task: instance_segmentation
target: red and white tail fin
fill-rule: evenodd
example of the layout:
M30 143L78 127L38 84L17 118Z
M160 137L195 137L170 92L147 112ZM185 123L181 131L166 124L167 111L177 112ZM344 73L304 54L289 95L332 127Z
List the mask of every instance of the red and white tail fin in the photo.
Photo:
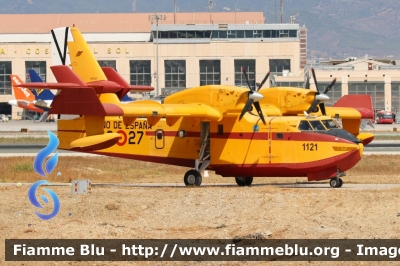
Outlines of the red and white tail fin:
M16 75L10 75L11 80L14 93L15 97L16 100L25 101L32 101L36 100L34 94L27 88L18 87L15 85L23 84L22 80Z

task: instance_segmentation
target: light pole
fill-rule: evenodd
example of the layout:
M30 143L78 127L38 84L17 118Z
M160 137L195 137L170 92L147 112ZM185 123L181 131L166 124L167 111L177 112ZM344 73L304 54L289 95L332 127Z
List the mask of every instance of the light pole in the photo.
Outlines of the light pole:
M155 14L153 15L149 15L148 17L149 21L153 22L155 19L156 23L156 87L155 96L158 96L159 88L159 79L158 75L159 71L158 62L158 26L159 20L166 20L166 16L165 15ZM154 33L153 35L153 41L154 39Z

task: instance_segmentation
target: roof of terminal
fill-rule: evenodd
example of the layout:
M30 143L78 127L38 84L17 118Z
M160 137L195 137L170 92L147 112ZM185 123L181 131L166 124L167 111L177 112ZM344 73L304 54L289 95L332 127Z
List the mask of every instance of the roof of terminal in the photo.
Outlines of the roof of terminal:
M90 14L0 14L0 25L4 25L0 29L0 34L28 34L26 33L37 34L48 33L51 29L55 28L76 25L83 33L120 33L147 32L151 31L151 22L148 17L156 13L108 13L106 14L92 13ZM197 13L157 13L166 17L165 21L160 19L159 24L167 25L176 24L264 24L264 17L262 12L199 12Z

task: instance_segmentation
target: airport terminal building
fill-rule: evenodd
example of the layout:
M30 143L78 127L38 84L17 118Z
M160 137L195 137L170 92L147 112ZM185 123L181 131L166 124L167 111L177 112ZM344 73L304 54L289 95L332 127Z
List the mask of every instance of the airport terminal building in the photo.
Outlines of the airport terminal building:
M186 88L209 84L222 84L246 86L241 70L242 66L246 69L250 79L260 82L269 70L276 75L282 75L283 69L299 77L306 64L306 29L296 24L265 24L263 12L229 12L205 13L164 13L160 14L146 13L114 14L56 14L0 15L0 23L8 26L0 28L0 114L12 114L13 119L21 119L23 109L10 107L6 102L13 98L9 74L21 75L22 80L29 81L28 69L35 69L46 82L56 82L49 67L52 65L51 52L51 40L50 29L74 25L80 29L93 52L101 65L114 67L131 85L150 85L158 89L155 94L171 93Z

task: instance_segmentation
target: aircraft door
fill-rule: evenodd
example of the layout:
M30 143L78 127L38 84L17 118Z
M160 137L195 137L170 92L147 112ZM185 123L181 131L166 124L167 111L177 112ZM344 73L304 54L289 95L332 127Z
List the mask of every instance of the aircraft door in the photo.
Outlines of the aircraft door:
M155 131L155 147L158 149L163 149L165 145L164 131L161 129L159 129Z

